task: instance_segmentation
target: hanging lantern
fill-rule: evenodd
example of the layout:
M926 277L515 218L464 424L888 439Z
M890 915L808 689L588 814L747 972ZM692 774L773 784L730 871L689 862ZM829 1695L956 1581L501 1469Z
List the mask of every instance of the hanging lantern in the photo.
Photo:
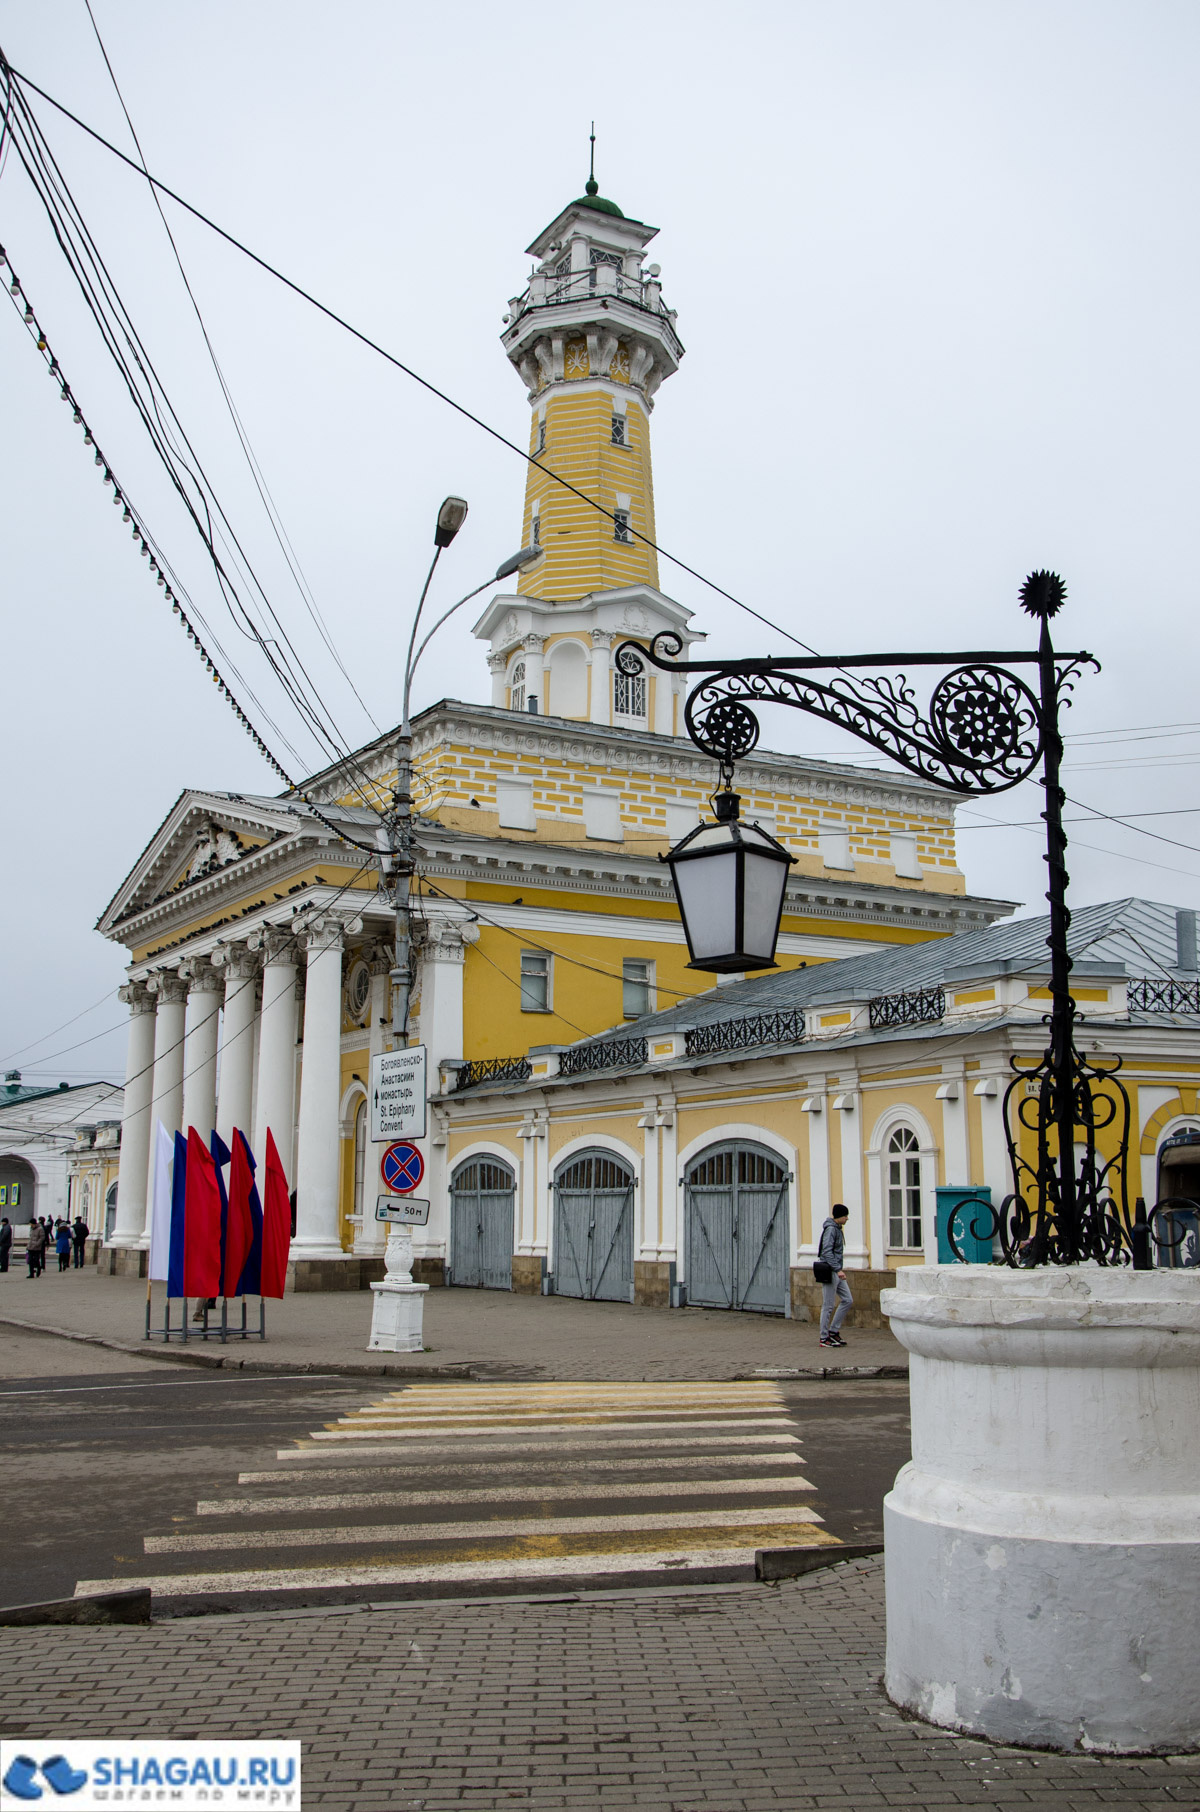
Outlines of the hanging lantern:
M788 871L795 859L776 839L756 825L739 822L740 796L725 790L713 800L717 823L701 824L662 858L669 864L690 954L690 968L721 974L776 967L775 953Z

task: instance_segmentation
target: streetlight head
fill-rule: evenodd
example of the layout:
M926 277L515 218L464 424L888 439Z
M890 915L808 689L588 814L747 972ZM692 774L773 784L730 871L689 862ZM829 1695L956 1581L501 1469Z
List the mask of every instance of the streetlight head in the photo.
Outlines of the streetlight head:
M462 526L468 512L468 503L463 499L452 496L444 500L438 512L435 534L435 546L442 548L449 546Z
M544 550L541 546L531 545L523 548L500 564L496 571L495 577L498 582L516 572L524 570L532 566L543 555Z

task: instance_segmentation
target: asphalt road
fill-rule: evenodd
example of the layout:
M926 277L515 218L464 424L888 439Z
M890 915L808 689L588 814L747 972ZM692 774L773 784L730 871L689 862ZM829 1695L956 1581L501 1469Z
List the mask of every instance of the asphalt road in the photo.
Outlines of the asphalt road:
M200 1501L238 1499L240 1474L278 1467L277 1453L381 1401L380 1385L331 1376L223 1377L169 1372L161 1366L114 1374L0 1380L0 1462L5 1480L0 1602L9 1605L72 1596L77 1580L139 1580L160 1565L247 1564L255 1555L154 1563L146 1555L173 1532L261 1529L263 1517L197 1518ZM809 1499L830 1535L850 1544L882 1540L881 1500L908 1454L907 1384L900 1382L786 1384L781 1395L800 1435L802 1474L816 1490ZM430 1536L442 1540L438 1523L482 1513L454 1503L459 1486L480 1496L480 1460L459 1462L443 1448L434 1466L419 1462L400 1483L440 1487L417 1512ZM627 1502L606 1499L601 1455L622 1447L598 1440L589 1458L590 1431L580 1427L584 1452L574 1476L596 1480L585 1500L552 1507L554 1515L626 1512L624 1527L644 1513L648 1530L671 1503L631 1501L637 1484L626 1484ZM499 1473L523 1498L539 1499L546 1458L520 1458L515 1447ZM733 1452L724 1501L756 1503L755 1479ZM647 1478L654 1461L619 1460ZM374 1525L384 1513L369 1507L361 1515ZM354 1514L340 1511L334 1522L354 1521ZM336 1489L319 1481L302 1490Z

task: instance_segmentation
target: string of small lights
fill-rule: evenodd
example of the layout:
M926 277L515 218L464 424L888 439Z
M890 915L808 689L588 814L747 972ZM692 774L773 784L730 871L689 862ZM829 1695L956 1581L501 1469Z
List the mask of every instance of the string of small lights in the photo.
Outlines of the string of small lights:
M61 400L72 407L74 423L84 429L84 445L94 449L94 464L102 471L104 484L113 488L113 504L122 506L122 521L131 525L132 536L171 609L217 689L264 760L285 784L338 839L375 856L376 846L360 842L328 817L280 762L242 706L184 606L184 599L195 609L173 573L169 579L157 545L106 458L49 342L30 300L2 245L0 245L0 273L7 272L6 288L10 300L45 363L47 371L59 386Z

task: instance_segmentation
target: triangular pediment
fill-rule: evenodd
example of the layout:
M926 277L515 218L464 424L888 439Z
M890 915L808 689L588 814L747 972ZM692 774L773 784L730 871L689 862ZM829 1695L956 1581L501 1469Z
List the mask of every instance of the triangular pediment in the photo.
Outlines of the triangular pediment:
M311 827L280 801L239 795L189 791L182 794L99 919L96 929L108 934L126 918L238 866L269 843L302 837Z

